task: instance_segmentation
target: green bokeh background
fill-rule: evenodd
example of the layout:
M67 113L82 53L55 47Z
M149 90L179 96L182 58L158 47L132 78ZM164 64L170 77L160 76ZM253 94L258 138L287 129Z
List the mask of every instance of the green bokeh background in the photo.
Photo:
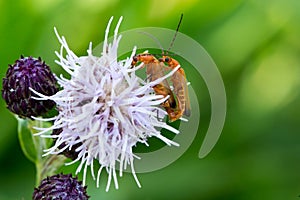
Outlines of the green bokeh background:
M300 191L300 95L299 91L300 81L300 0L251 0L247 1L237 0L220 1L202 0L189 0L185 1L169 0L120 1L116 0L51 0L46 1L34 0L0 0L0 75L4 76L8 65L13 63L20 55L42 57L51 67L56 74L62 71L54 62L56 58L54 51L60 48L53 30L54 25L66 37L71 48L78 55L85 55L90 40L96 45L103 40L105 28L110 17L125 16L120 30L151 26L175 29L180 15L184 12L184 18L180 30L200 43L212 57L217 65L223 78L227 93L228 111L225 126L219 142L210 154L203 159L198 159L198 152L209 123L210 113L210 99L202 78L191 80L193 86L201 91L199 102L201 109L201 120L199 132L193 144L182 157L168 167L154 172L138 175L143 187L139 190L130 174L120 179L120 189L116 190L112 187L108 194L104 191L106 179L103 175L103 183L98 190L93 182L89 182L88 191L93 199L146 199L201 199L215 200L219 199L242 200L273 199L271 200L299 199ZM35 173L34 165L27 160L21 152L17 137L16 120L6 108L2 98L0 104L0 126L2 130L0 136L0 200L30 199L33 191ZM186 69L188 78L190 69ZM71 167L64 170L71 171Z

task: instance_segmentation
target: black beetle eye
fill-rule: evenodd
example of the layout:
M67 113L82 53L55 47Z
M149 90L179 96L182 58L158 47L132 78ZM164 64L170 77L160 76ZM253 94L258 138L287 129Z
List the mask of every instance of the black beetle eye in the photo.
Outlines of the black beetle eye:
M170 60L169 56L168 58L167 56L165 59L165 62L169 62Z
M137 62L138 60L137 56L134 56L133 59L133 61Z

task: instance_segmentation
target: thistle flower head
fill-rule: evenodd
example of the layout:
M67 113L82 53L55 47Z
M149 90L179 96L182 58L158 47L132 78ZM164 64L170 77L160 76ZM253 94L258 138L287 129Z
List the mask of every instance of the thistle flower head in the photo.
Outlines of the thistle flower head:
M55 94L58 90L56 80L49 67L40 58L26 57L21 56L21 59L16 60L14 64L9 66L6 75L3 79L3 83L2 96L6 103L9 110L14 113L22 117L26 117L30 118L33 116L39 116L45 113L49 110L55 106L55 102L50 100L43 101L37 100L32 98L32 92L28 89L31 88L36 91L45 95L51 95Z
M41 100L52 100L56 102L59 112L58 116L50 120L54 120L53 126L48 129L41 129L38 135L55 138L54 146L46 150L46 154L58 154L68 149L69 150L76 146L77 158L69 164L80 162L76 172L77 174L83 169L83 180L84 184L88 166L90 167L92 176L97 182L99 187L100 175L104 168L109 175L106 189L107 191L113 178L115 185L118 189L118 184L116 170L119 170L119 175L122 176L122 171L127 165L131 166L132 173L139 187L141 187L135 173L133 162L136 157L131 149L139 142L147 144L147 138L154 136L162 140L169 145L178 145L160 134L160 129L164 128L176 133L179 131L166 124L163 120L167 113L158 106L168 98L158 95L153 92L153 86L157 84L174 73L177 69L173 70L171 73L152 82L146 82L137 76L135 72L140 67L132 68L131 66L132 58L135 54L135 49L133 49L131 56L124 60L118 61L117 49L121 37L118 33L118 29L120 25L122 18L119 21L115 30L112 42L108 43L108 34L112 19L111 17L106 31L102 55L99 57L92 55L92 46L90 45L87 51L88 55L79 57L74 54L69 48L64 37L57 36L62 46L60 53L56 53L59 59L57 63L65 69L71 76L69 80L60 75L57 82L61 85L62 90L52 96L47 96L37 93ZM52 129L61 129L60 134L47 135L45 133ZM98 162L100 165L96 176L94 172L94 161ZM64 50L67 54L64 58Z
M78 181L77 178L73 178L71 174L66 175L60 174L56 175L54 175L50 177L48 177L42 180L40 185L36 188L34 190L33 196L33 200L42 200L40 199L49 200L56 200L54 199L61 200L86 200L90 199L86 192L86 186L82 186L82 182Z

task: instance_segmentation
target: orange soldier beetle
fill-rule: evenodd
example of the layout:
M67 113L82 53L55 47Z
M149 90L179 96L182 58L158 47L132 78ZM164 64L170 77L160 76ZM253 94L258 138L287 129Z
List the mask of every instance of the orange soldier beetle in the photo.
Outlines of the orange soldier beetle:
M164 80L160 83L152 87L156 94L161 95L165 97L169 95L169 97L162 105L168 114L170 122L176 121L183 115L190 116L190 105L187 87L187 83L185 74L184 70L180 67L171 77L171 81L173 84L174 91L171 90L167 80ZM172 69L176 68L179 64L179 62L169 56L162 56L162 58L157 59L154 55L147 53L144 53L133 56L132 66L135 66L137 62L143 62L146 67L146 72L150 79L150 81L153 81L160 77L164 76L163 68L167 68ZM182 14L174 36L172 41L168 50L169 51L173 44L175 39L183 16ZM166 67L165 62L167 65Z
M174 89L173 91L175 94L177 98L178 108L176 108L182 112L177 113L176 119L180 118L183 114L186 116L190 116L190 104L188 92L186 76L184 70L180 67L171 77L171 81L173 84ZM176 68L179 64L180 63L176 60L168 56L164 56L158 60L161 62L164 62L168 64L168 66L172 69Z

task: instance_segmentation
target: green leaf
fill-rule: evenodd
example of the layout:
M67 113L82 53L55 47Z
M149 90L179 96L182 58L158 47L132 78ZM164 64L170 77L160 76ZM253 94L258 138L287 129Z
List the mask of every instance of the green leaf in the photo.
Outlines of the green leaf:
M37 159L38 159L37 150L35 144L34 137L31 131L31 129L29 125L30 124L30 120L28 119L22 119L17 117L18 123L18 134L20 145L22 149L23 152L28 159L34 163L36 163Z

